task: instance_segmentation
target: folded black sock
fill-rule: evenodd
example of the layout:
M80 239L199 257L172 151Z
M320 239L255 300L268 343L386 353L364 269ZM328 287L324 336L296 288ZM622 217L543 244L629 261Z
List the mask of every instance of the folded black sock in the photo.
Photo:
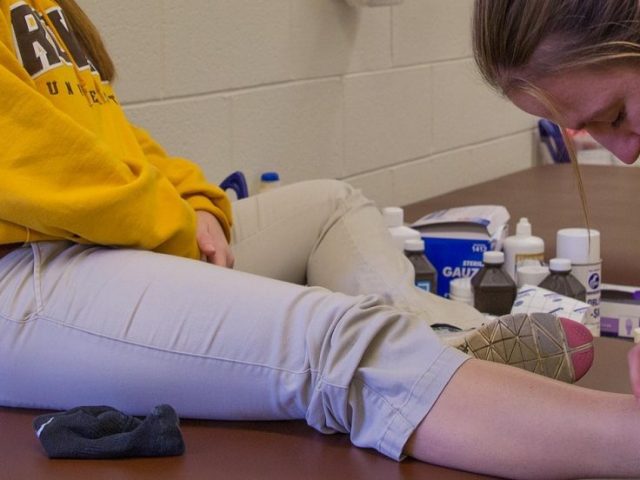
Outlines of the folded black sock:
M63 412L40 415L33 420L33 427L49 458L80 458L87 459L133 457L166 456L181 455L185 449L177 414L170 405L159 405L143 420L125 414L111 407L101 406L91 406L79 407Z

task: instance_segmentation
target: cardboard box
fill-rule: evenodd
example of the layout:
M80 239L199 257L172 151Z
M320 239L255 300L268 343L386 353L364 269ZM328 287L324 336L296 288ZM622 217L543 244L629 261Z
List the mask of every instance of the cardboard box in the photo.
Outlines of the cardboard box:
M601 335L626 338L633 338L633 329L640 327L640 287L625 286L606 284L602 284L600 309Z
M483 252L489 250L501 250L503 241L507 237L509 214L505 207L494 205L476 205L452 208L431 213L414 222L411 227L419 231L425 243L425 254L438 272L437 287L437 293L445 297L449 297L449 284L452 279L462 277L472 277L483 265L482 260Z

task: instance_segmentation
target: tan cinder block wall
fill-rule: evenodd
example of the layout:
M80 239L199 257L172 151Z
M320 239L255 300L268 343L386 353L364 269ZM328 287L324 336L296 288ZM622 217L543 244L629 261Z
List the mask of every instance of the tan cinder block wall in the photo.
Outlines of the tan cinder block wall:
M395 7L353 8L340 0L78 0L100 29L119 71L116 89L131 121L148 129L172 154L189 158L201 164L210 180L217 182L234 170L242 170L253 188L261 172L276 169L285 183L324 177L344 179L359 187L380 206L406 204L529 167L534 163L534 119L516 110L486 87L475 72L470 50L470 25L471 0L407 0Z

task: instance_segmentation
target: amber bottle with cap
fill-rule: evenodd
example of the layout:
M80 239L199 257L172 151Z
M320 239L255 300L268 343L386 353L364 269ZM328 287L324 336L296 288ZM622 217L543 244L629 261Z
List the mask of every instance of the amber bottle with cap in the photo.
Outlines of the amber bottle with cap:
M485 251L483 254L483 267L472 277L471 282L473 288L474 302L474 307L482 313L499 316L510 313L517 294L517 287L514 281L506 272L503 267L504 263L504 253L500 251Z
M429 261L425 254L425 247L422 239L407 239L404 243L404 252L406 256L413 265L415 273L415 285L421 289L435 294L437 291L437 271Z
M561 295L576 299L584 302L586 298L586 289L576 277L571 274L572 264L570 259L562 258L552 258L549 264L549 274L538 286L557 293Z

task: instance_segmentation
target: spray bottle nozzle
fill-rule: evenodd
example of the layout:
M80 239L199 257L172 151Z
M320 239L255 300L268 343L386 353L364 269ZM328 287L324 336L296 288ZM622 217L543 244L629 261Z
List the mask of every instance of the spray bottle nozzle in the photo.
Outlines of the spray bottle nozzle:
M521 217L516 227L516 235L521 236L531 236L532 228L531 230L531 225L526 217Z

